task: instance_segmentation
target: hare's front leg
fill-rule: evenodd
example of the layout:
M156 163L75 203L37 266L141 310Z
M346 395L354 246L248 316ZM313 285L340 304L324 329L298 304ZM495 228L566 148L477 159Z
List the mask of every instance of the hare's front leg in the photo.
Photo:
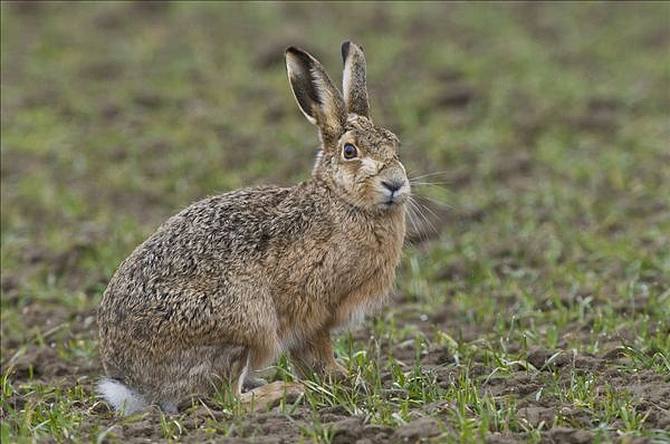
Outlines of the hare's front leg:
M300 377L304 377L313 372L323 376L328 376L337 379L341 379L347 376L347 370L336 361L332 346L330 335L328 331L321 331L312 337L297 344L290 348L290 355L295 368Z

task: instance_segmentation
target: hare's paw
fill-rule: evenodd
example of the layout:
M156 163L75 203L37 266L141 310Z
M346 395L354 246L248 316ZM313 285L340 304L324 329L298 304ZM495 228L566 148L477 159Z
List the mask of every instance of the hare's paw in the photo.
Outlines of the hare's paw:
M333 361L326 366L324 370L324 375L334 381L342 381L348 379L349 373L347 369L337 362L333 360Z
M179 408L177 404L175 402L171 401L164 401L159 404L161 409L167 414L171 415L175 415L179 413Z
M252 390L268 384L266 380L262 378L247 374L244 379L243 385L243 389L246 391Z
M265 411L278 405L283 400L288 403L292 403L298 400L304 393L304 388L302 384L277 381L254 389L241 395L240 399L241 403L249 407L256 412Z

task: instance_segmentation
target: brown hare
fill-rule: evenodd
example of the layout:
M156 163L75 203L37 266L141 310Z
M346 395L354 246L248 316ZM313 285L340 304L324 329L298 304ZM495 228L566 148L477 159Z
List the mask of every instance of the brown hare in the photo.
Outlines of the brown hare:
M344 374L334 357L330 334L380 305L392 289L405 235L405 205L410 193L409 181L397 153L399 141L393 133L374 124L370 118L364 53L360 47L347 41L341 46L344 63L343 94L334 86L320 62L303 50L291 46L285 53L289 81L300 110L319 130L321 146L309 180L291 187L264 186L239 190L201 200L169 219L122 263L105 290L98 312L100 351L106 376L97 389L115 409L130 414L155 403L167 411L176 411L179 402L191 396L210 394L217 383L229 382L239 397L247 375L272 363L285 350L300 373Z

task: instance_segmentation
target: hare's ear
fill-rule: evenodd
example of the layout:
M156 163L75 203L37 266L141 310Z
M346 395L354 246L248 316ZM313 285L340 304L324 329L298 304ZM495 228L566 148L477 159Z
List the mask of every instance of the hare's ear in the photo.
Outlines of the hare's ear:
M343 93L346 106L347 112L357 114L369 118L369 106L366 79L366 63L365 56L361 47L349 41L344 41L341 47L342 56L344 65L343 78Z
M337 140L342 132L346 117L345 107L341 94L334 86L321 64L313 57L305 51L295 47L289 47L286 51L285 55L289 81L294 95L301 110L308 120L319 127L324 138Z

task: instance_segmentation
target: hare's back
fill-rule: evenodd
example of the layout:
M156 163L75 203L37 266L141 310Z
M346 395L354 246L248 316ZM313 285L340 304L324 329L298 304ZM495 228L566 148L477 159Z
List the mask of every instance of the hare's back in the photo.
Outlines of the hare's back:
M229 267L240 262L248 263L263 252L269 234L277 230L277 209L290 191L290 188L262 187L241 190L207 198L191 205L169 219L129 257L130 263L135 272L141 271L145 278L163 276L173 278L184 275L193 276L215 272L230 271Z
M226 280L236 275L253 273L254 264L260 263L273 237L282 231L285 223L281 208L285 200L290 196L291 188L262 187L241 190L207 198L191 205L169 219L122 263L107 287L99 312L121 315L130 308L135 312L176 299L190 299L194 290L225 291Z

